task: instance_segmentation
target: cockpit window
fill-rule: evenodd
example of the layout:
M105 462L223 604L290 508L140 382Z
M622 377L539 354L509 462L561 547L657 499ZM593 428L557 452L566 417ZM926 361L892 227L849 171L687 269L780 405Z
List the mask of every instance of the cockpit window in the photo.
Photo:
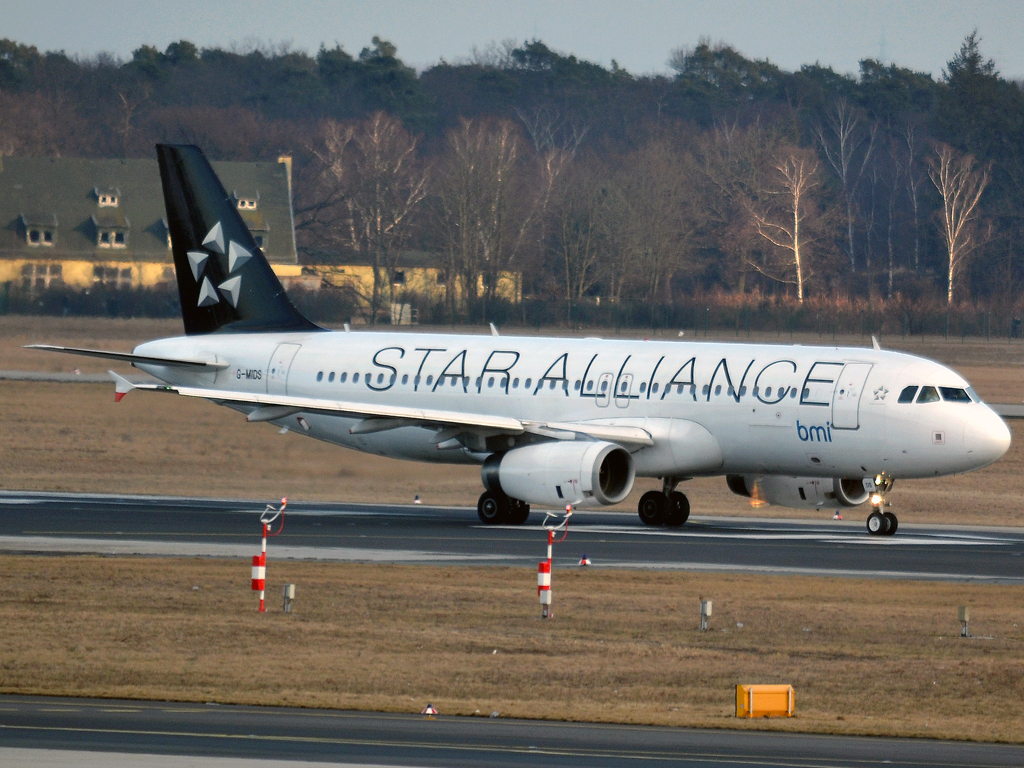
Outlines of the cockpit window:
M900 394L898 400L899 403L913 403L914 397L918 390L918 386L909 386L904 388Z
M962 388L940 387L939 389L943 400L950 402L971 402L971 398L967 392Z
M926 403L939 401L940 397L936 388L932 386L923 386L921 390L916 402L919 403Z

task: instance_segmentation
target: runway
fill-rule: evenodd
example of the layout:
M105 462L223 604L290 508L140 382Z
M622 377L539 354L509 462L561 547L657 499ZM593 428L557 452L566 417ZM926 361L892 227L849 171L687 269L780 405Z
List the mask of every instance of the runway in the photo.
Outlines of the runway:
M165 761L149 761L139 755L171 755L216 758L298 761L353 765L446 766L630 766L634 765L725 766L1018 766L1024 763L1024 747L921 740L817 736L756 731L724 731L443 716L431 719L421 716L317 710L132 701L0 696L0 763L11 766L42 765L28 761L41 744L65 757L65 763L84 767L128 764L107 758L110 753L135 753L132 766L167 766ZM192 759L171 764L217 768L217 760Z
M555 548L555 566L574 566L585 553L597 568L632 568L986 582L1024 584L1024 529L902 525L895 537L869 537L861 520L815 522L771 519L694 517L681 529L644 527L634 514L581 510L574 515L567 540ZM123 555L249 557L259 541L261 504L253 501L160 497L4 492L0 494L0 552L75 552ZM362 562L533 566L544 553L546 538L540 526L543 515L535 510L525 526L484 526L473 509L461 508L308 502L289 504L283 533L270 543L271 557Z

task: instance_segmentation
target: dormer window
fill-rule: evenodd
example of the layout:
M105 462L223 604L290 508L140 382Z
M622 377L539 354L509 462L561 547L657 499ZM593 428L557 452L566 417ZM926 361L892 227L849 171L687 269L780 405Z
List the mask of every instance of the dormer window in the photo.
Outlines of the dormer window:
M57 220L55 214L22 214L18 217L23 228L23 234L26 244L31 247L53 247L56 237Z
M118 207L120 194L118 189L102 189L94 186L93 193L97 201L97 205L102 208L109 207Z
M27 231L27 241L30 246L53 246L53 231L49 229L44 229L32 228Z

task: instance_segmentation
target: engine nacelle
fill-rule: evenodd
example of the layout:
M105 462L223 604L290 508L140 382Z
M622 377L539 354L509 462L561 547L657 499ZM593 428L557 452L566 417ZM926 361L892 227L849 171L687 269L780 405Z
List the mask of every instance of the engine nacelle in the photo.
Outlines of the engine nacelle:
M531 504L561 507L570 504L583 507L615 504L624 500L631 491L635 477L632 455L620 446L609 442L553 441L519 448L488 457L482 468L483 483L488 489Z
M728 488L735 493L774 505L795 508L816 508L830 506L855 507L868 501L875 484L871 478L816 478L779 476L727 475Z

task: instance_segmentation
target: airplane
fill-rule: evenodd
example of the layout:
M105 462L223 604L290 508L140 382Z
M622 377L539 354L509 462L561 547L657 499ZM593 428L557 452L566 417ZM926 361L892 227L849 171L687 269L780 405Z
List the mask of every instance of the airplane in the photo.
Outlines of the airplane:
M112 371L117 401L134 388L205 399L244 413L248 422L268 422L329 443L392 458L480 466L484 489L476 508L483 523L515 525L526 523L532 505L584 508L619 504L631 493L636 476L662 479L662 489L649 491L640 498L637 512L644 525L682 526L688 519L691 504L677 486L694 477L723 476L734 493L776 505L799 508L856 507L871 501L865 527L873 535L894 535L899 523L886 498L896 478L931 478L970 471L994 463L1010 448L1008 427L957 372L931 360L877 348L700 342L520 337L464 334L327 331L298 313L201 150L191 145L157 145L157 150L185 335L142 343L130 353L41 345L37 348L127 362L164 383L135 385Z

